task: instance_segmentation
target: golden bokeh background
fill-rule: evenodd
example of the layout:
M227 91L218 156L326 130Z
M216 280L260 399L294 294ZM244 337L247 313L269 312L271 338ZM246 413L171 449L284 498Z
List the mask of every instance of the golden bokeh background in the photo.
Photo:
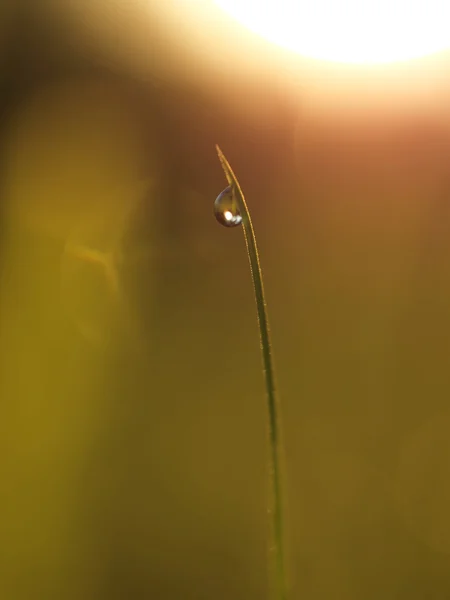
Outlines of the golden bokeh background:
M107 3L42 0L26 7L11 0L0 8L1 154L0 405L0 596L1 600L268 599L266 415L254 302L242 231L222 229L213 218L213 200L226 184L213 147L218 142L230 160L245 191L259 241L272 329L286 448L287 528L292 599L443 599L450 598L450 209L450 116L443 58L435 79L409 66L399 78L373 70L373 86L359 70L336 77L328 91L317 84L329 67L306 63L299 66L304 83L291 79L293 66L247 56L231 64L221 37L217 51L201 50L202 36L154 2ZM400 81L411 86L400 95ZM388 99L395 78L396 96Z

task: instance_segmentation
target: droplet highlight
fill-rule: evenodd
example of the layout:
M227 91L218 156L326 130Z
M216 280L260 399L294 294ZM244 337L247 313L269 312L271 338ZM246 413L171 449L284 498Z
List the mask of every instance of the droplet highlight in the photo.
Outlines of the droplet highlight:
M214 203L214 213L217 220L220 224L226 227L234 227L240 225L242 222L242 217L238 208L238 207L232 186L227 186L217 197Z

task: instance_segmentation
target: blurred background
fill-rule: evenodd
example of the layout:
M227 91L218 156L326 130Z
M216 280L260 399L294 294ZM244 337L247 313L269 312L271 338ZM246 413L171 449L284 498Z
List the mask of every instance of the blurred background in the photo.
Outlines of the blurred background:
M242 230L221 228L213 217L213 201L226 184L213 145L219 143L241 181L258 235L272 330L284 429L290 579L293 599L446 599L450 597L450 205L449 54L395 67L343 67L290 56L240 28L217 10L194 13L184 2L77 0L4 0L0 5L0 320L0 597L5 600L219 599L268 599L266 412L256 316Z

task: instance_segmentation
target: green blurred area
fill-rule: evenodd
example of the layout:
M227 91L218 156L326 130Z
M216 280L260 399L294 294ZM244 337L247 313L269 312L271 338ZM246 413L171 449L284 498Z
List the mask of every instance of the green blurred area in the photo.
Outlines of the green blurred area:
M316 122L293 107L294 102L265 86L264 109L256 103L253 117L204 89L169 80L158 85L129 76L123 64L100 69L92 56L64 45L60 27L51 27L36 7L34 13L11 11L10 32L2 45L0 357L0 598L6 600L100 599L260 599L268 597L266 415L255 309L242 232L221 228L213 218L213 201L225 184L213 147L218 142L228 156L246 194L259 241L272 327L286 447L289 565L293 599L442 599L450 597L450 414L447 401L450 389L450 262L447 155L450 138L431 118L389 123ZM256 102L258 82L239 91Z

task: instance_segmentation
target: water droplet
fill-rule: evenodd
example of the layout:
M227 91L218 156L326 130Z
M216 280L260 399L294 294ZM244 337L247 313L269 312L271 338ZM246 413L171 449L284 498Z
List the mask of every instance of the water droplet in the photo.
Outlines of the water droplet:
M233 186L227 186L217 197L214 203L214 213L217 220L220 224L226 227L234 227L240 225L242 222L242 217L238 208L232 187Z

